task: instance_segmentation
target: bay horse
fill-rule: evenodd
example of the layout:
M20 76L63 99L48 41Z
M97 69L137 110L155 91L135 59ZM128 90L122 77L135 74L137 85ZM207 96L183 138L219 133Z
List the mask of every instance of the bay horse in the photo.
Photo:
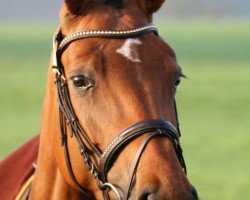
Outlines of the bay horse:
M152 23L152 16L161 6L165 0L65 0L60 11L60 26L53 37L53 48L44 101L39 143L39 150L36 170L29 184L29 190L22 199L40 200L49 199L88 199L120 199L157 200L161 199L172 200L197 200L198 196L195 189L190 183L186 175L186 168L179 140L180 132L175 101L175 93L180 80L183 75L181 69L177 63L174 51L158 35L157 29Z

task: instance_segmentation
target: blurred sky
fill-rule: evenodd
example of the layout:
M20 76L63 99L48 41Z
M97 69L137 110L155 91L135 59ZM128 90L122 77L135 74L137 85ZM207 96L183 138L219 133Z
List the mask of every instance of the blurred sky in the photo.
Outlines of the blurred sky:
M250 18L250 0L186 0L167 0L160 12L156 15L157 19L187 18L201 18L199 17L208 18ZM16 1L4 0L0 0L0 21L39 21L37 20L45 21L49 20L53 21L57 20L58 11L61 4L63 0L42 0L44 1L36 0L20 0Z

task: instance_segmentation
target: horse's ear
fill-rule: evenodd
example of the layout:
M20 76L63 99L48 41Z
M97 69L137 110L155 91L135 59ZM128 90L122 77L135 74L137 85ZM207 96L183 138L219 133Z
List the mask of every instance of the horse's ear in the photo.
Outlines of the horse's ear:
M74 15L76 15L80 13L80 12L83 8L84 7L89 3L89 0L65 0L65 3L69 11Z
M137 0L137 2L140 7L140 8L144 10L146 14L150 16L155 12L161 7L165 0Z

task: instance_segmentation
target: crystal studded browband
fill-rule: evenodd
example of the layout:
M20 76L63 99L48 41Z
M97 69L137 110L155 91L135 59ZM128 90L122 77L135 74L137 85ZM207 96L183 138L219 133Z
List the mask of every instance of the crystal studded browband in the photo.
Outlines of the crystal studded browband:
M158 35L158 31L155 25L152 24L138 28L129 30L113 30L115 31L107 30L84 30L73 33L67 36L63 39L59 45L58 50L61 51L68 45L73 41L85 38L96 38L100 37L105 38L119 39L131 37L135 37L143 34L153 32L157 35Z

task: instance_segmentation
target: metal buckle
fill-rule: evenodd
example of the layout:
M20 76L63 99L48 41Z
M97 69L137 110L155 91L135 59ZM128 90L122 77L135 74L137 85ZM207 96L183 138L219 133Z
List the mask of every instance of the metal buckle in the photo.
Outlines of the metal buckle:
M105 183L101 186L105 189L108 189L109 188L114 191L114 192L117 196L118 197L117 200L122 200L122 198L119 192L115 186L113 184L109 183Z

